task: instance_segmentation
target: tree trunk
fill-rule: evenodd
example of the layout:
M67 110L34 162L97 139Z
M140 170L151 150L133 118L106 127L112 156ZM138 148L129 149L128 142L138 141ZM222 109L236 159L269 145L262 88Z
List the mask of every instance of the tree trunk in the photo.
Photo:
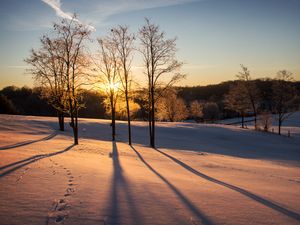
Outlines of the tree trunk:
M152 139L152 119L151 115L152 116L151 101L151 95L149 90L148 97L148 115L149 131L149 137L150 145L151 147ZM150 87L149 88L150 90Z
M151 144L152 134L152 124L151 113L149 109L149 113L148 111L149 115L148 116L149 130L149 134L150 142Z
M78 139L78 127L76 124L73 129L74 137L74 145L78 145L79 144Z
M152 123L151 132L152 130L151 141L150 146L153 148L155 148L155 109L154 94L154 90L152 87L151 92L151 115Z
M111 112L112 124L111 122L112 130L112 140L115 141L116 130L115 127L115 111L114 102L112 98L111 99Z
M75 132L76 135L74 136L76 137L75 142L76 146L79 142L78 141L78 109L76 104L76 110L75 125L75 129L76 127Z
M278 134L281 135L281 130L282 120L280 118L279 120L278 123L279 121L278 126Z
M59 130L62 131L66 130L65 129L65 117L63 112L60 112L58 115L59 126Z
M132 144L131 139L131 128L130 113L129 102L128 97L128 93L127 89L125 93L126 97L125 95L126 101L126 106L127 114L128 130L128 140L130 146Z
M64 131L64 115L62 112L61 119L61 131Z
M244 115L242 115L242 128L244 128Z
M71 121L70 126L71 126L73 131L74 145L78 145L78 124L77 117L74 118L74 115L71 115Z
M64 114L61 112L57 112L58 120L59 123L59 127L60 131L64 131Z
M250 96L251 103L254 115L254 125L256 131L257 129L257 110L254 99L252 99L254 98Z
M115 141L116 132L115 121L115 109L112 116L112 140Z
M75 119L74 134L74 144L77 145L78 145L79 141L78 143L78 111L77 111Z
M78 143L78 111L76 108L76 112L75 116L72 112L71 115L71 121L70 126L71 126L73 130L74 144L74 145L78 145L79 141Z

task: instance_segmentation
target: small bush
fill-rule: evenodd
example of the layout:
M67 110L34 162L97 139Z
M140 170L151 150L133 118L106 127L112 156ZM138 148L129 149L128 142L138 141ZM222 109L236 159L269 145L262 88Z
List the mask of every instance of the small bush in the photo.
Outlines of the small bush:
M266 132L268 132L270 129L272 125L272 114L268 112L263 112L265 113L260 114L258 118L258 120L257 129L262 130Z

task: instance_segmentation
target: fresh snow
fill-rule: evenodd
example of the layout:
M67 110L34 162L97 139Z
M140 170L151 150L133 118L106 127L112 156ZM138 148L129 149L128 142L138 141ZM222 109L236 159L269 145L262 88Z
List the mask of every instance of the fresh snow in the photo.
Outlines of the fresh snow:
M290 135L291 136L295 136L295 135L299 136L300 132L300 111L298 111L293 113L285 120L284 120L282 128L282 134L286 136ZM222 120L220 120L215 123L219 124L231 124L237 126L241 126L241 120L243 120L239 117L235 117L237 118L233 118ZM274 132L274 133L278 132L278 115L274 114L273 116L272 114L272 125L270 128L270 132ZM254 129L254 117L245 117L245 124L247 128Z
M148 135L147 122L133 122L132 134L134 143L132 147L127 144L127 127L125 122L117 121L117 142L111 142L110 136L111 129L109 120L87 119L79 119L80 137L79 146L73 146L72 133L66 120L66 132L57 131L57 118L24 116L0 115L0 224L71 224L192 224L300 224L300 113L295 113L284 129L292 129L294 133L291 138L270 133L258 132L233 126L218 124L172 123L157 123L157 149L148 148Z

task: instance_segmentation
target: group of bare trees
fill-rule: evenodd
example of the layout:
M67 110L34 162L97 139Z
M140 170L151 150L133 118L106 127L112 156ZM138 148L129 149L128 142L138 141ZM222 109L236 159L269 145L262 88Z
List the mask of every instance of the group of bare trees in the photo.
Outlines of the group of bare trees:
M86 55L84 43L89 37L91 31L85 26L77 22L76 16L71 20L64 19L54 25L53 35L44 35L41 39L41 47L37 50L32 50L30 55L25 61L32 66L29 70L34 76L35 81L41 86L44 87L44 95L48 100L49 102L57 111L60 126L60 130L64 130L64 115L66 114L70 116L70 126L72 127L74 136L74 144L78 144L78 111L82 105L81 104L78 98L81 87L85 81L85 76L89 65L89 61Z
M71 20L64 19L59 22L54 24L54 31L52 35L45 35L41 40L41 47L36 50L32 50L30 55L25 61L32 66L28 71L33 74L34 78L38 85L43 87L44 96L48 101L57 111L61 131L64 130L64 115L69 115L74 136L74 144L78 144L78 110L83 106L78 97L78 93L82 90L82 85L94 83L96 77L96 83L100 84L107 98L112 121L112 140L115 140L116 132L116 110L118 101L124 100L126 107L126 115L128 126L128 143L132 145L131 124L131 108L132 96L131 88L134 81L131 68L134 51L141 53L144 67L144 73L147 78L147 105L149 124L149 137L151 146L155 148L155 122L158 100L163 97L163 93L176 82L185 77L179 71L182 64L176 60L176 39L170 39L166 38L165 33L161 31L158 25L152 24L147 18L144 25L139 30L137 35L130 32L128 26L118 26L110 30L109 34L98 39L99 49L99 54L95 57L88 54L84 43L89 39L91 31L74 16ZM135 44L138 38L140 44Z
M109 108L111 112L112 124L111 122L112 130L112 140L115 140L116 130L115 121L116 109L116 105L119 97L123 96L125 100L126 108L126 112L128 127L128 141L131 146L132 141L130 111L130 94L132 79L131 65L133 57L134 46L133 46L135 38L133 34L129 30L128 26L119 26L110 30L110 34L105 37L97 39L100 47L100 62L95 64L99 67L99 72L96 76L100 78L100 83L104 84L104 89L108 89L106 93L110 103Z
M149 126L149 137L151 147L155 147L155 122L158 103L163 97L164 92L170 88L177 81L185 76L178 72L182 64L175 59L176 47L176 39L167 39L164 32L160 31L159 26L153 24L146 18L146 23L139 31L137 35L130 33L128 26L119 26L111 29L110 33L106 37L97 39L100 46L100 63L98 65L100 77L104 78L107 88L108 86L107 96L110 100L110 108L112 120L112 139L115 140L115 122L116 104L119 99L123 97L125 102L128 127L128 143L132 145L131 124L130 116L131 114L130 103L132 100L132 93L131 88L134 82L131 69L131 65L133 58L134 51L141 53L144 66L144 73L147 78L147 106ZM136 43L137 37L140 43L138 47Z
M242 127L244 127L244 117L249 114L253 115L254 119L254 123L255 129L259 129L258 124L257 117L259 113L260 113L260 117L263 121L263 128L266 132L270 126L271 117L271 113L277 114L278 128L278 134L281 134L281 127L284 120L291 116L293 112L299 108L299 97L297 97L294 87L291 85L291 81L293 81L293 77L291 72L284 70L278 72L274 82L272 86L272 108L270 112L263 112L259 112L259 107L261 103L261 96L258 89L252 79L251 80L250 72L247 67L241 65L242 71L236 76L239 78L239 82L235 85L231 87L227 95L225 96L224 101L226 108L235 111L239 113L242 118Z
M72 19L63 19L59 22L54 24L52 34L43 36L40 41L41 47L31 51L30 56L25 61L31 66L29 72L33 75L37 85L43 88L43 95L57 112L60 130L64 131L64 116L68 115L70 119L70 125L73 131L74 139L74 144L78 144L78 111L84 105L79 97L83 85L99 84L100 91L104 92L107 99L107 103L111 116L112 140L115 140L116 132L116 113L119 105L123 102L128 128L128 143L132 145L131 120L133 97L132 87L135 82L132 69L132 63L135 52L140 54L143 64L143 68L146 79L146 95L143 100L146 106L149 126L149 141L151 147L155 147L155 120L181 121L190 115L196 120L204 117L209 120L218 119L219 109L217 103L209 102L203 104L197 101L192 102L188 111L183 99L177 97L176 91L171 87L186 76L179 71L182 65L176 58L176 38L168 39L158 25L152 23L149 19L145 19L145 24L139 29L137 34L131 33L128 26L118 26L111 29L108 35L97 39L98 43L99 55L87 54L86 41L90 39L91 31L88 26L81 24L75 14ZM240 82L231 88L224 101L226 107L239 113L243 118L249 111L253 114L255 127L257 127L257 118L260 101L260 93L251 78L249 69L241 64L242 70L237 76ZM293 104L300 100L293 98L294 93L288 82L292 80L292 74L284 70L278 72L276 82L273 86L274 111L278 114L279 134L281 129L282 122L291 115L290 111Z

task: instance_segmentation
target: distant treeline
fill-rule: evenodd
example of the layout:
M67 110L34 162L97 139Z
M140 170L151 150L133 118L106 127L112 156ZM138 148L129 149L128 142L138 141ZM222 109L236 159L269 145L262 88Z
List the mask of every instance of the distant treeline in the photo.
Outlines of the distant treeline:
M43 99L41 94L42 92L40 88L36 88L8 86L4 88L0 91L0 113L5 114L36 115L34 116L56 116L56 111L48 104L46 99ZM231 86L232 86L238 81L228 81L217 84L204 86L184 87L176 87L178 97L182 98L188 107L195 99L201 102L213 102L218 104L220 112L220 118L227 118L237 116L237 113L229 110L225 108L223 103L224 97L229 91ZM80 95L82 102L84 102L84 107L79 110L79 117L90 118L109 118L109 113L105 103L105 97L99 92L87 90L83 90ZM260 108L268 111L272 111L272 87L274 80L270 79L256 79L258 80L253 80L261 93L261 99L262 99ZM138 97L135 97L134 102L142 107L133 115L134 119L145 119L144 110ZM300 81L292 82L291 83L300 94ZM139 96L138 94L134 96Z
M183 98L188 102L195 100L202 100L209 101L218 102L223 99L224 95L225 94L229 92L230 87L237 83L239 81L235 80L237 81L228 81L217 84L210 85L204 86L182 87L178 87L179 91L179 96ZM257 79L252 81L250 81L255 83L260 91L262 97L266 102L270 102L272 97L272 86L275 80L271 79ZM293 86L297 89L298 92L300 92L300 81L294 81L296 82L291 82Z
M42 92L40 88L34 88L24 87L20 88L13 86L9 86L4 88L0 92L0 113L4 114L18 114L23 115L46 116L57 116L56 111L52 106L48 104L47 99L42 98ZM81 93L81 98L83 102L85 102L84 106L79 112L79 117L92 118L105 118L105 114L104 97L100 94L94 91L83 90Z
M195 100L206 102L214 102L218 104L221 113L220 118L228 118L239 115L237 113L229 110L225 109L224 104L224 96L229 92L230 88L240 81L236 80L234 81L228 81L217 84L204 86L184 87L178 87L179 92L178 93L179 97L183 98L187 103L191 102ZM273 92L272 87L275 80L267 78L268 79L257 79L250 82L254 82L259 91L260 95L261 102L260 109L264 111L268 111L272 112L272 100ZM300 91L300 81L296 81L294 82L290 82L292 86L294 86L299 95Z

